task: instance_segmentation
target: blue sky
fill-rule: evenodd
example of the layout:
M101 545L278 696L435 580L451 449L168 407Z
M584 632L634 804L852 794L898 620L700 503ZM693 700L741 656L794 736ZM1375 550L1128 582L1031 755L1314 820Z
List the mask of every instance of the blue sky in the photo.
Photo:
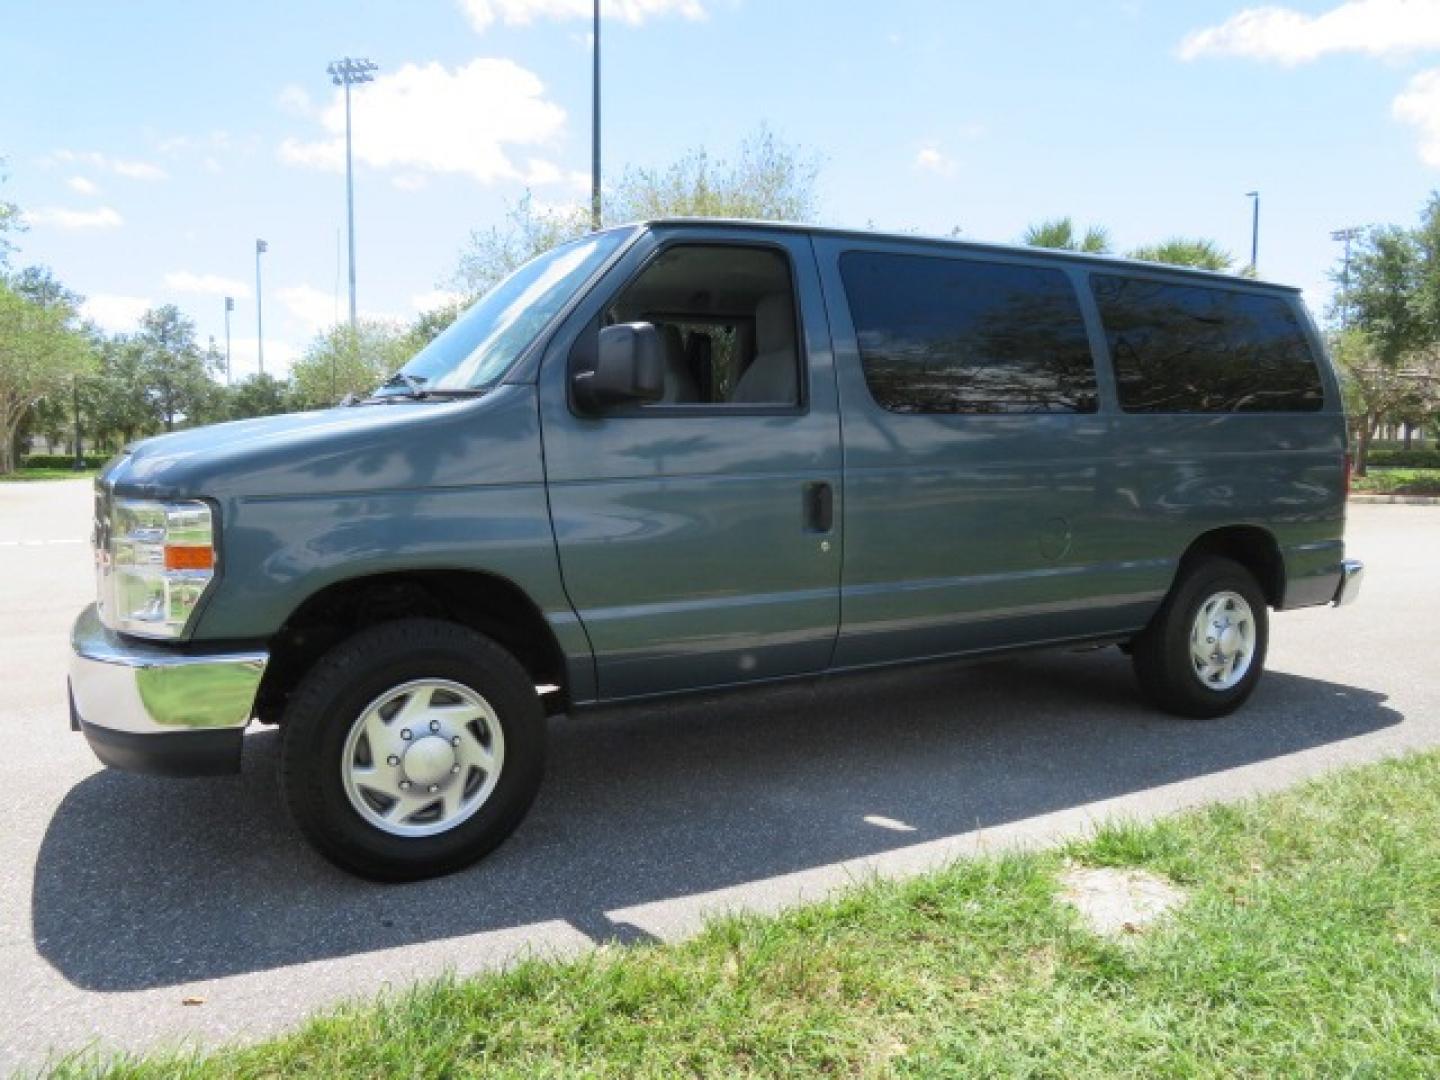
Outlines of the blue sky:
M1249 250L1249 189L1262 191L1261 273L1303 286L1313 307L1324 305L1337 226L1410 220L1440 179L1440 0L1326 0L1256 9L1233 0L1034 0L1005 4L947 0L892 0L885 4L812 0L605 0L606 172L668 162L695 145L723 155L762 123L821 157L821 221L1014 241L1029 222L1059 214L1108 227L1120 249L1178 233L1212 236L1244 261ZM237 377L255 370L254 238L265 237L266 367L283 366L346 305L336 243L344 221L344 176L337 168L338 105L324 66L346 53L377 60L381 79L356 95L358 275L361 312L409 319L444 286L468 231L493 224L528 186L546 204L586 198L589 162L589 0L466 0L121 4L75 2L12 6L0 50L0 147L10 178L0 191L31 215L17 263L42 262L91 300L88 312L111 329L124 329L147 304L175 302L223 342L222 295L235 292L234 364Z

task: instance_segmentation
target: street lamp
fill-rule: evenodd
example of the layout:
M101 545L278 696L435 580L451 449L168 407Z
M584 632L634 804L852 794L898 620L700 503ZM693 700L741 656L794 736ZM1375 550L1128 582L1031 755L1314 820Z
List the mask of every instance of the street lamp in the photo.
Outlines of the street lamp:
M1246 193L1248 198L1252 199L1252 254L1250 266L1252 275L1258 275L1258 249L1259 229L1260 195L1259 191L1251 191Z
M1363 236L1365 230L1361 227L1347 227L1333 231L1330 235L1333 241L1342 242L1344 246L1342 269L1340 313L1342 330L1348 327L1349 313L1349 295L1352 242Z
M261 281L261 261L260 256L268 250L268 243L262 239L257 239L255 243L257 319L257 345L258 367L259 373L263 375L264 371L263 360L263 297Z
M225 374L227 386L231 384L231 314L234 309L234 298L227 295L224 299L225 343Z
M591 222L593 230L600 230L602 222L601 182L601 0L594 0L593 9L592 119L592 161Z
M349 316L352 333L356 326L356 281L351 118L351 86L373 81L373 73L379 66L367 59L344 58L328 64L327 69L335 86L343 86L345 94L347 218L349 241Z

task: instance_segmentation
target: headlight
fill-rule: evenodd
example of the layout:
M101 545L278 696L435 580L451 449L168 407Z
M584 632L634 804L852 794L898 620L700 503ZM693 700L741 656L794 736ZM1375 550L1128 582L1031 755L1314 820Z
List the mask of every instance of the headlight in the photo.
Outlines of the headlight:
M215 573L215 557L211 509L207 504L195 501L169 502L123 499L116 499L108 513L98 514L95 544L100 615L104 624L118 631L146 637L179 638Z

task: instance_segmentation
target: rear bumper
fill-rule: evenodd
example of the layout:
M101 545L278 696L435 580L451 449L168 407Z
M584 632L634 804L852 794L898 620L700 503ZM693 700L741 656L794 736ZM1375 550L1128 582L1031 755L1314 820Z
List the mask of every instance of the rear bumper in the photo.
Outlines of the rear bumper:
M1350 604L1358 597L1364 576L1364 564L1360 560L1346 559L1342 561L1341 572L1341 577L1334 596L1333 604L1338 607Z
M208 653L127 639L102 627L93 604L79 615L73 630L69 677L71 727L84 733L96 756L108 766L130 771L179 776L211 775L238 771L243 736L268 659L264 650Z

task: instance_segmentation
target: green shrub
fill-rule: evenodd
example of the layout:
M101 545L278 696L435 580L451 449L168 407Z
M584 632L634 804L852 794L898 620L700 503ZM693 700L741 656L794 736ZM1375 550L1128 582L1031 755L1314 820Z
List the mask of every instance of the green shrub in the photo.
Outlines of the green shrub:
M63 469L73 467L75 460L74 455L56 454L35 454L24 457L21 462L21 468L40 469ZM110 455L101 455L87 454L82 457L83 465L89 469L101 468L109 459Z
M1372 450L1368 456L1368 465L1372 467L1389 468L1433 468L1440 469L1440 449L1425 449L1423 450Z

